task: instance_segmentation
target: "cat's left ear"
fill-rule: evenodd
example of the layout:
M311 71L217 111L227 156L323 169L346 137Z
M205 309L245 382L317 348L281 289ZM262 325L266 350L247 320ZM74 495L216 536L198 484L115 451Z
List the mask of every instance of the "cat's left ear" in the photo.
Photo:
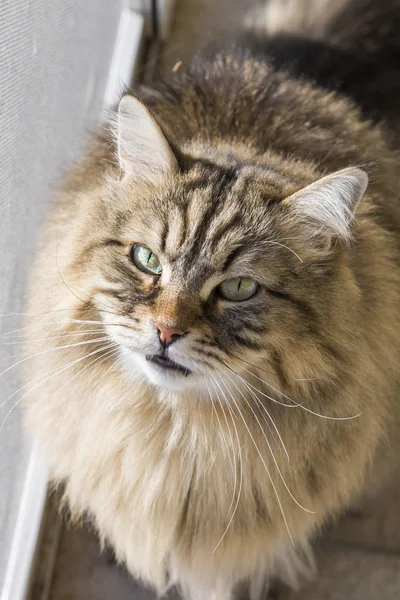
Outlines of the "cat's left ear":
M297 192L283 201L283 205L290 207L297 216L311 225L310 232L314 231L317 235L333 236L348 241L351 237L351 224L358 206L367 188L368 182L368 174L360 168L347 168L325 177Z
M142 179L152 180L177 168L177 163L172 151L160 128L146 107L135 97L127 95L121 99L118 109L117 134L118 144L118 154L121 171L121 178L130 175L136 175Z

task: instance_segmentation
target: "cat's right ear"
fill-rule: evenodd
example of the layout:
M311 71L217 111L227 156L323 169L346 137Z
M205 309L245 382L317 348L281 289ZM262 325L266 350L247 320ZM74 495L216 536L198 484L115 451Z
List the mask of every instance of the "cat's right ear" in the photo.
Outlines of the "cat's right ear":
M160 128L146 107L135 97L126 94L121 100L118 108L117 131L118 155L121 172L121 179L130 175L135 175L141 179L156 180L160 176L177 169L177 163L172 151Z

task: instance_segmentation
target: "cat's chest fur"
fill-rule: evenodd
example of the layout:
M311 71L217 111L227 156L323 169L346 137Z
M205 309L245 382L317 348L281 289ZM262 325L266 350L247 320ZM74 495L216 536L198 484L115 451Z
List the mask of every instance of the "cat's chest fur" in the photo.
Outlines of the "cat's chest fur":
M278 537L273 520L282 535L281 522L277 502L265 471L248 436L244 435L238 414L210 405L199 406L198 401L174 407L156 400L154 388L125 381L123 375L88 381L83 376L49 383L46 393L35 398L30 415L46 442L53 477L66 482L66 493L73 513L80 514L89 511L102 537L111 541L119 559L125 561L131 572L162 587L175 556L189 564L207 564L207 572L223 571L224 564L232 568L232 560L244 569ZM243 557L241 548L246 542L248 558ZM260 536L260 528L266 528L266 537ZM40 406L45 395L46 405Z

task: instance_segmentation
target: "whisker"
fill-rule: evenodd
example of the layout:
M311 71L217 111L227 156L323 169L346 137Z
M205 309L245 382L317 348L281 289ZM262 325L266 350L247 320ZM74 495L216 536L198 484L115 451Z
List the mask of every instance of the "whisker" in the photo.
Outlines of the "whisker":
M237 498L235 506L233 512L221 538L213 550L213 555L217 549L220 545L225 537L232 523L238 507L241 495L242 488L243 482L243 466L240 441L236 425L233 416L232 411L228 399L222 389L219 385L211 370L210 369L209 373L212 378L221 391L224 397L231 417L232 423L234 427L238 446L239 459L240 477L239 489ZM219 398L218 392L217 394L218 398ZM222 407L221 400L220 402ZM228 513L229 516L229 510Z
M94 320L71 319L62 317L62 318L56 321L52 321L37 323L20 328L8 331L0 335L0 337L6 337L10 335L27 329L31 329L37 327L42 327L45 325L56 325L73 323L80 324L91 324L100 325L104 327L105 323L99 319L98 321ZM107 325L118 326L123 326L118 323L107 323Z
M266 385L272 389L286 399L291 401L294 405L282 405L291 408L298 407L307 412L313 415L327 420L338 421L347 421L352 420L358 418L362 415L362 412L351 416L345 417L334 417L318 413L304 406L304 403L299 403L289 397L275 388L270 384L247 369L241 366L241 368ZM279 404L280 403L268 396L248 382L247 382L253 389L262 395ZM233 369L226 365L230 369L237 374Z
M119 350L119 347L117 343L113 342L112 344L103 348L104 351L108 348L112 348L100 356L94 359L87 365L82 368L74 375L68 380L68 384L85 371L99 361L102 362L114 354L118 354ZM108 372L113 365L112 363L106 372Z
M14 312L4 313L0 315L0 318L13 317L26 317L31 318L40 317L49 314L51 314L59 312L71 311L76 312L77 308L73 307L74 308L63 308L50 310L39 313L34 313Z
M67 288L71 294L83 303L83 304L93 308L93 303L90 301L92 300L91 296L84 292L71 287L65 280L60 270L58 260L58 252L61 241L60 241L56 249L56 253L55 258L57 270L61 280ZM101 300L96 300L96 302L112 310L110 311L106 311L103 309L99 309L96 305L96 309L100 312L110 313L111 314L116 315L118 314L114 311L114 307L106 303L99 301ZM89 298L89 302L85 301L72 290L78 292Z
M226 449L233 473L234 479L234 488L230 505L228 511L228 516L231 511L236 493L237 477L236 457L235 452L232 435L230 430L225 412L223 409L222 404L220 404L223 411L224 416L231 441L233 460L229 451L229 447L225 436L221 421L215 406L214 400L210 391L207 378L205 377L206 382L209 395L212 405L213 411L218 421L222 436Z
M266 370L266 369L255 365L238 356L234 355L235 358L240 361L255 369L259 370L267 374L267 375L271 375L271 372ZM249 371L248 372L253 376L258 379L276 392L283 397L294 402L294 401L279 390L275 388L270 384ZM309 379L303 378L305 379L293 379L296 381L314 381L318 380L317 378ZM241 366L241 368L245 368Z
M308 513L312 514L316 514L315 512L305 508L299 503L290 490L284 478L280 468L276 459L273 452L271 445L259 420L251 405L245 396L238 387L228 373L227 376L238 391L241 395L244 400L251 411L258 424L262 434L266 442L272 458L279 475L286 489L290 496L297 505L303 510Z
M122 358L120 355L119 358L113 363L109 366L107 370L102 373L103 378L112 368L117 366L121 361L122 363ZM114 354L118 356L120 348L118 346L114 351L113 350ZM111 355L112 357L112 354Z
M12 369L29 360L40 355L50 352L65 349L91 344L102 341L111 339L107 335L101 338L97 338L93 340L83 341L72 344L49 348L46 349L24 358L10 366L4 370L0 373L0 377L1 377Z
M362 416L362 412L359 413L348 417L334 417L325 415L315 412L308 408L303 405L299 404L298 406L303 410L317 417L328 420L337 421L348 421L353 420Z
M208 380L204 375L206 383L208 392L212 405L213 409L221 430L222 435L223 433L223 438L227 452L231 465L233 473L235 474L235 468L234 463L235 457L232 461L232 458L229 452L229 447L226 440L223 429L222 424L217 411L215 407L214 399L213 398L208 384ZM226 420L226 416L224 412L224 414Z
M0 409L2 409L9 400L16 395L25 388L31 384L45 376L55 372L61 367L57 366L44 374L42 374L25 384L21 386L18 390L14 391L9 397L0 404ZM81 359L86 357L81 357L79 359L75 359L78 363ZM75 361L70 362L72 363L67 363L72 365L75 364ZM115 341L111 344L117 345ZM89 356L94 353L89 354L84 356Z
M279 508L287 531L290 541L295 549L295 546L293 538L291 534L285 514L277 489L263 457L257 445L244 417L240 408L233 395L230 391L228 386L226 386L227 390L233 401L238 411L244 425L257 452L263 465L269 479L278 503Z
M302 405L293 401L292 400L293 404L289 404L283 403L279 401L274 398L269 396L263 392L254 387L251 383L247 381L247 384L262 395L273 402L281 406L288 408L295 408ZM239 377L241 376L229 365L223 361L221 362L236 375ZM246 369L244 369L241 365L237 365L241 368L252 375L257 378L255 375ZM290 398L287 399L291 400Z
M81 361L96 353L103 351L109 348L111 346L108 346L98 349L87 355L69 363L68 364L38 383L38 384L31 388L21 396L11 409L7 413L0 427L0 435L2 431L7 420L12 412L28 394L41 385L53 377ZM2 403L2 407L11 398L8 398Z
M102 332L100 328L96 330L81 330L73 332L60 333L56 335L36 338L31 336L21 336L17 337L14 341L4 341L2 345L11 345L24 344L28 341L38 342L39 341L47 341L56 340L61 338L78 337L84 335L98 335Z
M248 390L251 395L256 401L259 406L265 411L277 435L285 453L289 462L290 462L290 458L288 452L284 443L281 435L272 417L267 409L251 388L247 384L246 380L238 375L237 376L243 383ZM275 439L274 433L271 428L264 414L261 413L265 422L274 438Z
M282 247L286 249L299 259L300 262L303 262L302 258L293 250L291 248L284 244L276 241L267 241L267 243L275 245Z

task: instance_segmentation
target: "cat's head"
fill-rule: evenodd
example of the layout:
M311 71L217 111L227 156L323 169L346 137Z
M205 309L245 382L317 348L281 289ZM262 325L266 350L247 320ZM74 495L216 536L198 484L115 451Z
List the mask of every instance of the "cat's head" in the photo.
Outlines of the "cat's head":
M155 385L178 390L190 389L207 393L208 386L220 385L219 374L223 371L234 385L240 384L238 376L259 367L272 373L276 382L286 379L289 363L293 377L307 377L315 367L322 368L325 339L330 328L340 328L340 314L355 288L346 263L347 249L355 210L367 187L368 178L363 170L351 167L329 175L317 173L311 165L269 153L246 159L246 148L213 143L173 151L155 120L140 101L126 95L120 103L117 122L117 137L120 176L109 179L101 210L97 207L99 244L91 267L96 286L93 297L111 338L119 343L127 371Z

